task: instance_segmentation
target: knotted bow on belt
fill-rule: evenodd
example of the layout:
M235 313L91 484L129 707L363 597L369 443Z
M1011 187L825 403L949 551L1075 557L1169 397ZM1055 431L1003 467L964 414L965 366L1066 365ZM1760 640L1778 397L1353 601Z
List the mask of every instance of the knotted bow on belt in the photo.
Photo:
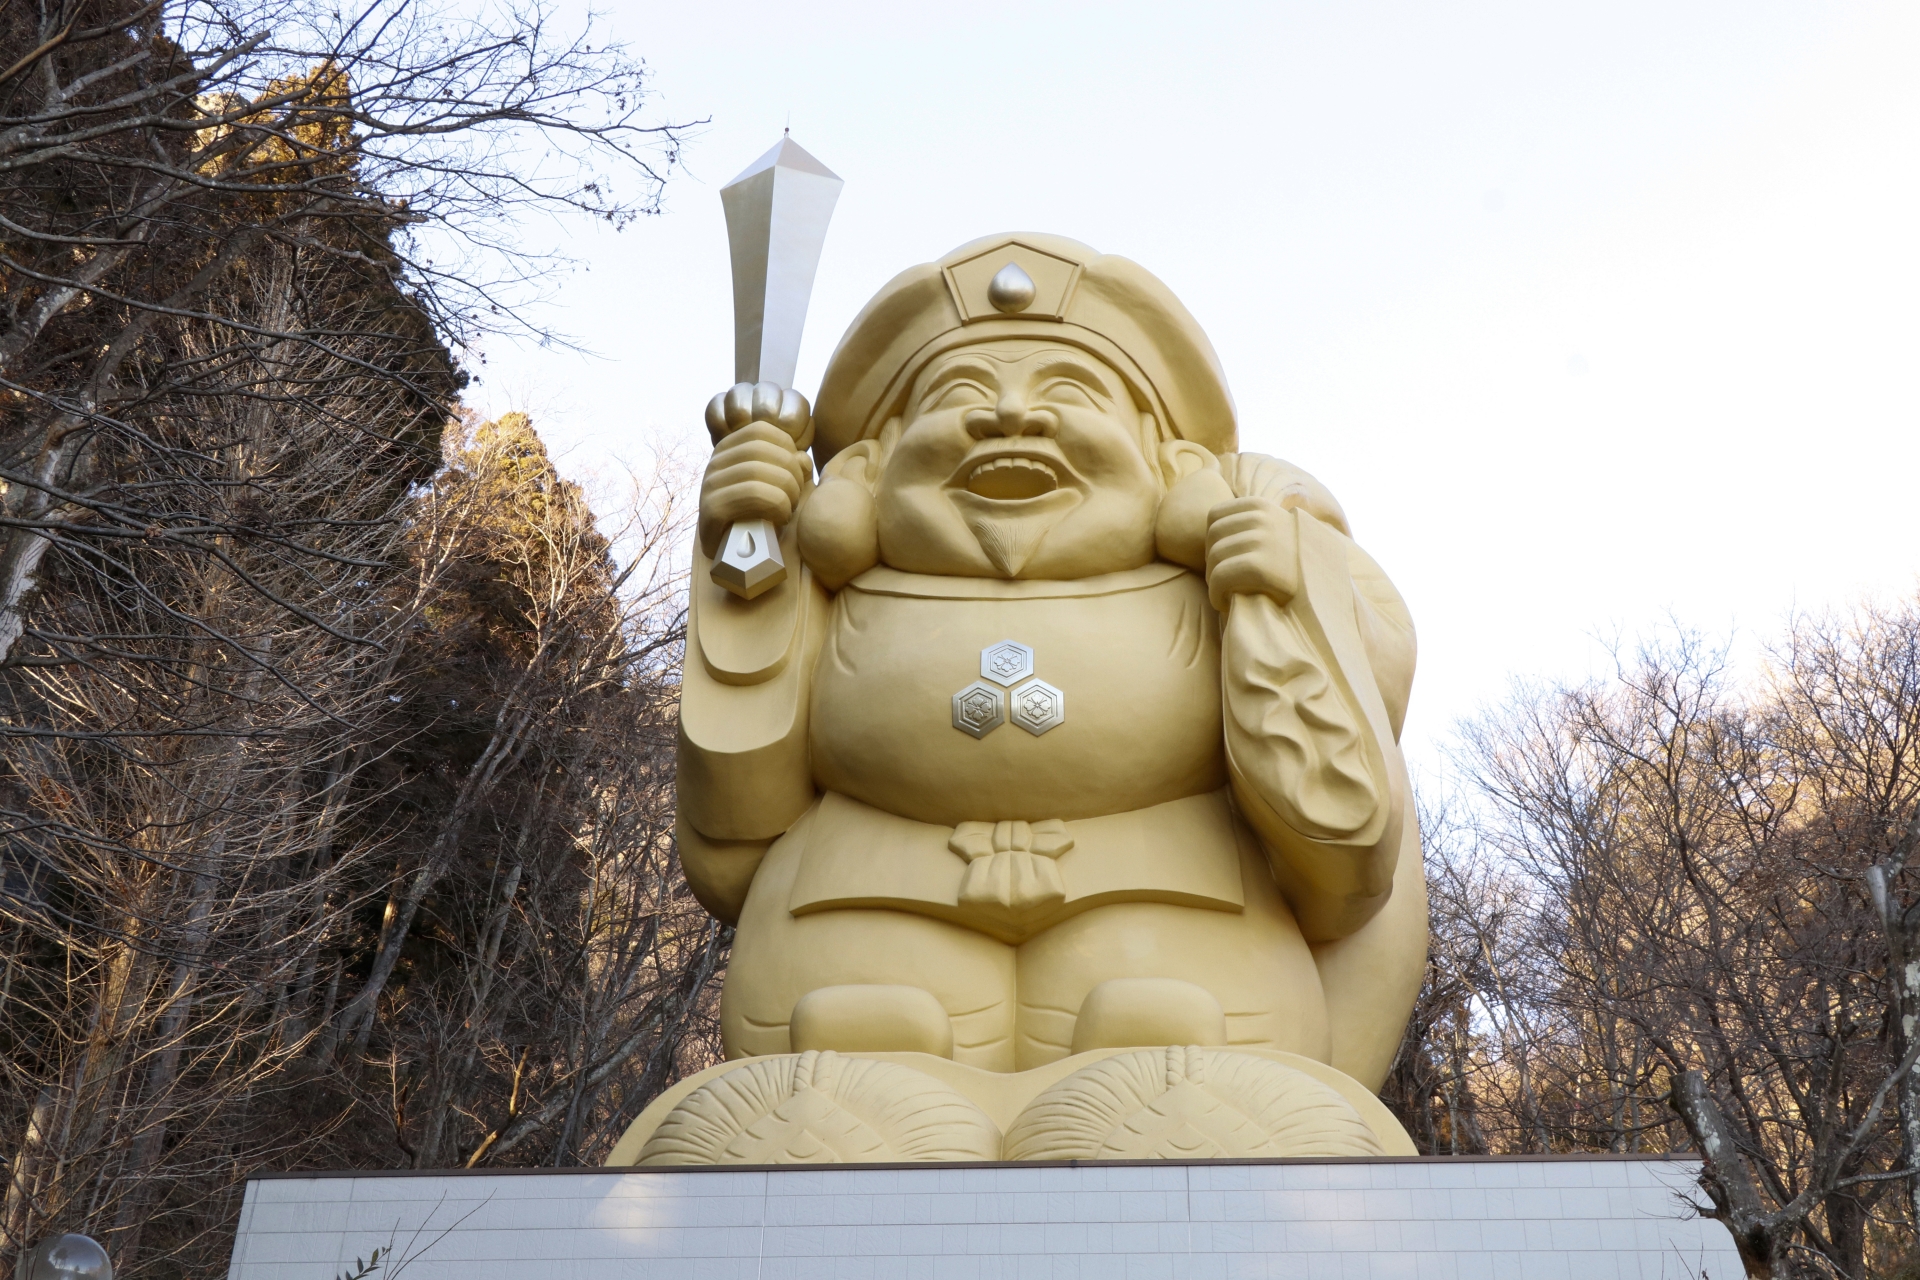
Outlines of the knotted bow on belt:
M1062 822L937 824L910 820L829 790L787 839L801 845L800 865L786 905L794 917L830 910L863 909L903 910L932 916L1016 945L1075 914L1113 903L1161 902L1236 913L1244 909L1243 863L1263 857L1251 834L1237 825L1225 788L1124 813Z
M1065 888L1055 859L1075 846L1061 819L1030 823L1025 821L967 821L956 826L947 847L968 861L958 899L960 904L1013 918L1054 907L1065 899Z

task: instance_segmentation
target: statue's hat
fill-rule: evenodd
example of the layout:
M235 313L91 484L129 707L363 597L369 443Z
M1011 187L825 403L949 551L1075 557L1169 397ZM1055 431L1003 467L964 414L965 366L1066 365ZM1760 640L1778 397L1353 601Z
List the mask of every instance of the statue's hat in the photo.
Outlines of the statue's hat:
M832 357L814 405L815 453L821 463L852 442L879 434L887 419L899 411L914 376L933 358L957 346L1005 338L1043 338L1080 346L1114 366L1169 437L1192 441L1220 454L1236 448L1236 414L1217 356L1197 322L1164 284L1134 262L1059 236L1021 233L996 235L969 242L937 261L908 269L887 283L854 320Z

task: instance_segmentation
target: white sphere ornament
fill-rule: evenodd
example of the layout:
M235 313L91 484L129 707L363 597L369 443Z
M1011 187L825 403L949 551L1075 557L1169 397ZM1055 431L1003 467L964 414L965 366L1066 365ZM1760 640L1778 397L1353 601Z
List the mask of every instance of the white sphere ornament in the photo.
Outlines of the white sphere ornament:
M32 1252L24 1272L24 1280L112 1280L113 1270L107 1254L103 1247L91 1238L80 1234L68 1233L43 1240Z

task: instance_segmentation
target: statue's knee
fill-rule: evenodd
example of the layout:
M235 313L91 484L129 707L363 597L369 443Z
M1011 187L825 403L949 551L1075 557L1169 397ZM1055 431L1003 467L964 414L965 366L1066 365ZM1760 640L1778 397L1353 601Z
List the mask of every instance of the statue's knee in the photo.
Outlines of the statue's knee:
M922 988L900 985L852 984L821 987L802 996L793 1007L788 1028L793 1051L832 1050L843 1052L921 1052L949 1058L953 1055L953 1023L937 998Z
M1083 1000L1074 1028L1071 1050L1075 1054L1094 1049L1178 1045L1222 1046L1226 1044L1225 1014L1219 1000L1203 987L1182 980L1163 978L1121 978L1102 981Z

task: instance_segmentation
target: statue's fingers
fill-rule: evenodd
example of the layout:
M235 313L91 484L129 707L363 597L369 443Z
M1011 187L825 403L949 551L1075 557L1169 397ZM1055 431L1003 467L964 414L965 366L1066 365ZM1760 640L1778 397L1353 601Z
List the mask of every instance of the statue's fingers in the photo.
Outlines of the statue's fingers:
M1216 504L1209 509L1208 518L1210 523L1268 510L1272 505L1268 499L1258 496L1249 496L1226 500Z
M1238 555L1210 568L1207 578L1208 596L1217 611L1225 614L1232 596L1237 595L1266 593L1271 586L1268 575L1258 560L1247 555Z
M797 436L799 430L803 429L809 417L809 407L805 397L796 391L789 389L783 391L777 415L774 421L791 435Z
M785 524L791 517L797 495L792 496L780 485L760 480L743 480L714 489L702 504L704 513L717 523L727 526L745 519L768 519L777 524Z
M804 486L812 474L811 463L777 427L763 423L755 423L731 435L717 448L708 468L710 474L747 462L754 462L782 468L797 486Z
M779 417L785 392L779 385L769 382L761 382L754 385L752 396L752 416L755 421L777 422Z
M717 445L726 434L728 427L726 405L728 392L720 392L710 401L705 412L705 421L712 441Z
M1269 527L1269 519L1264 511L1245 511L1227 515L1210 520L1207 530L1207 537L1211 541L1234 537Z
M797 448L803 450L809 447L815 436L808 403L798 392L788 390L784 393L776 422L793 440Z
M1289 557L1295 542L1294 531L1285 513L1264 499L1255 499L1257 505L1226 512L1210 522L1206 537L1210 565L1230 555L1251 554L1272 561Z
M769 421L755 420L730 430L721 445L716 449L716 453L742 447L749 442L760 442L776 446L791 456L794 450L791 436L779 426Z
M1273 543L1266 530L1258 527L1230 532L1222 536L1210 538L1207 553L1207 569L1209 576L1229 561L1238 557L1259 558L1274 550Z
M715 448L714 459L724 459L735 452L747 451L768 456L775 454L787 460L798 469L810 470L810 465L806 462L792 437L780 427L770 422L756 421L731 431Z
M737 429L752 421L753 415L754 383L737 383L725 393L724 410L728 429Z
M1241 586L1232 573L1214 569L1207 574L1207 589L1210 602L1215 610L1223 615L1228 612L1232 596L1243 592L1235 589Z
M754 457L770 461L781 460L791 464L800 460L791 438L771 423L755 422L729 434L715 450L712 461L713 465L727 465L737 458Z
M801 492L801 484L789 466L779 462L760 459L744 459L710 470L704 488L706 493L717 494L724 490L743 485L772 487L780 491L790 506L798 502Z

